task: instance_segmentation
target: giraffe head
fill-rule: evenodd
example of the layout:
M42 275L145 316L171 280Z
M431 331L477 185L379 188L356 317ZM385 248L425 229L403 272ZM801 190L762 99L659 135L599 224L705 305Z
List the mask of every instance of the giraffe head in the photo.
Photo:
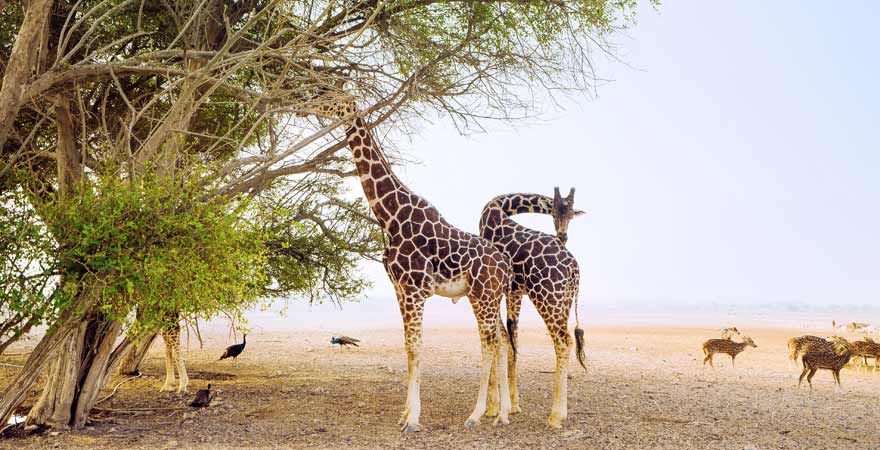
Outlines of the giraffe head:
M342 86L330 87L322 86L317 90L316 94L302 103L297 110L296 115L301 117L312 115L322 118L335 120L340 118L349 119L354 119L358 112L355 97L347 93Z
M552 214L557 236L563 243L567 243L567 230L570 220L585 213L584 211L574 209L574 195L575 189L571 188L569 195L563 198L560 193L559 187L554 187L554 193Z

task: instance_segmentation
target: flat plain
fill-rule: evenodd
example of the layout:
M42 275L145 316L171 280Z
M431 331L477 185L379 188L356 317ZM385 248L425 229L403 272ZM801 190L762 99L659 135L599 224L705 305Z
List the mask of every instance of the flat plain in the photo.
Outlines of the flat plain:
M814 390L797 389L797 369L788 370L786 339L811 330L739 327L759 345L739 355L735 369L725 355L716 356L716 371L702 367L701 342L718 335L715 327L640 326L636 327L587 327L588 371L582 370L572 358L568 420L563 430L549 430L544 426L550 409L554 360L550 339L541 328L522 329L518 357L523 413L511 416L511 425L494 427L488 417L474 430L462 426L476 399L479 363L479 344L475 329L426 329L424 346L421 433L401 434L397 423L405 398L406 361L401 329L352 331L347 333L362 340L360 348L342 349L329 345L330 333L314 331L249 333L247 348L237 362L215 360L232 339L221 332L207 335L201 350L194 341L184 350L191 380L190 393L185 398L157 391L164 377L162 342L158 340L143 366L145 375L137 379L113 378L102 398L118 386L117 392L99 405L85 430L57 430L29 437L0 439L0 448L34 449L51 448L115 449L178 448L210 449L227 448L363 449L368 448L526 449L591 448L720 448L880 448L880 373L846 368L842 375L844 393L834 393L831 374L821 370L814 379ZM210 408L196 410L185 406L196 390L211 382L219 394ZM16 368L0 364L0 387L8 383ZM1 357L3 364L20 364L24 355ZM35 401L34 391L25 404Z

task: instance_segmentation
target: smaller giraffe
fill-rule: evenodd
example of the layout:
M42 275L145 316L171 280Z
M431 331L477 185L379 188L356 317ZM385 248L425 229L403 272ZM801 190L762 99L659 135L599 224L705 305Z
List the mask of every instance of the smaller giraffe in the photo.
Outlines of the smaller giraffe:
M520 412L519 395L516 383L516 345L517 327L522 297L527 294L544 321L554 344L556 362L553 401L547 426L559 429L567 416L567 378L572 340L568 328L569 313L573 307L575 313L574 346L578 361L585 369L583 330L578 326L577 303L580 275L576 259L566 248L567 228L571 219L584 213L573 208L574 189L563 199L557 186L553 198L535 194L508 194L495 197L483 209L480 222L481 236L489 240L511 260L513 278L507 297L507 328L512 356L507 359L510 388L511 412ZM522 213L536 213L553 215L557 236L553 236L522 226L510 217ZM494 411L498 402L494 394L496 389L490 389L490 410Z
M176 389L179 394L186 393L189 381L184 359L180 350L180 332L181 328L179 322L175 322L171 325L164 325L160 333L165 344L165 357L166 375L165 382L159 391L171 391L175 390L175 368L177 369L179 381ZM174 315L175 318L179 321L178 317Z
M735 359L738 354L745 350L746 346L758 347L749 336L745 336L742 342L736 342L729 339L711 339L706 341L702 346L702 350L706 356L704 360L704 367L707 362L714 370L713 359L714 354L723 353L731 356L732 364L735 368Z

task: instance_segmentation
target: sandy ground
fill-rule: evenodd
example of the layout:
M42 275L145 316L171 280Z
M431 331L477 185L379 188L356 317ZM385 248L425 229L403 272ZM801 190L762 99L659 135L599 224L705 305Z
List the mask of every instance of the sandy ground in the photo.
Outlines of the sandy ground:
M210 382L220 393L211 408L200 410L186 408L186 399L158 391L165 369L158 344L145 362L145 377L126 382L92 414L92 424L80 431L57 431L29 437L0 440L0 448L78 448L101 449L140 448L298 448L345 449L380 448L498 448L515 449L556 448L880 448L880 374L847 369L842 375L845 393L834 394L831 373L821 371L814 380L815 392L795 389L798 371L787 371L785 338L802 334L803 330L747 329L759 347L740 355L735 370L724 355L716 360L717 371L701 368L700 342L717 334L715 327L691 328L657 327L587 328L589 371L574 370L570 384L569 417L562 431L547 430L545 426L551 399L553 359L550 340L541 328L522 331L519 360L523 413L511 417L509 426L493 427L489 419L472 431L462 426L475 401L478 381L479 349L474 329L426 329L422 390L422 433L401 434L396 423L405 401L405 357L400 329L350 332L364 342L360 349L331 348L326 332L257 333L249 335L247 350L237 363L215 360L229 342L223 335L209 336L204 349L190 348L186 353L191 379L190 393ZM7 382L16 369L0 365L0 386ZM0 362L13 365L23 357L1 357ZM112 380L108 392L123 379Z

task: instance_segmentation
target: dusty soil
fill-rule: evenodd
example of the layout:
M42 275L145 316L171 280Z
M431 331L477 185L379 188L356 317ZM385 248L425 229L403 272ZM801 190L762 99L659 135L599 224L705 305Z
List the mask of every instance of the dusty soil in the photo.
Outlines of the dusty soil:
M116 394L94 411L91 424L83 430L47 432L36 436L0 440L0 447L21 449L54 448L125 449L132 448L311 448L334 449L389 448L702 448L880 448L880 374L847 369L842 375L845 393L834 394L831 373L821 371L814 380L815 391L796 390L797 370L787 371L785 339L803 330L747 329L759 347L740 354L735 370L725 356L718 357L715 372L701 367L700 343L718 332L712 328L674 328L668 327L592 328L587 329L589 371L574 370L570 385L569 418L563 431L545 429L551 398L553 349L543 329L523 330L519 360L523 413L511 417L511 425L493 428L489 419L472 431L462 426L473 405L478 387L479 341L474 330L426 330L422 389L422 432L403 435L396 424L405 398L405 357L401 330L351 332L363 340L361 349L331 349L326 333L310 332L250 334L247 348L237 363L215 360L229 342L223 336L209 336L204 349L189 348L186 355L192 381L187 398L158 392L164 370L160 344L155 346L144 367L147 376L123 383ZM184 406L190 395L210 381L220 393L212 407L196 411ZM16 368L0 365L0 386L9 381ZM1 357L2 363L15 364L24 357ZM108 392L125 377L112 380Z

